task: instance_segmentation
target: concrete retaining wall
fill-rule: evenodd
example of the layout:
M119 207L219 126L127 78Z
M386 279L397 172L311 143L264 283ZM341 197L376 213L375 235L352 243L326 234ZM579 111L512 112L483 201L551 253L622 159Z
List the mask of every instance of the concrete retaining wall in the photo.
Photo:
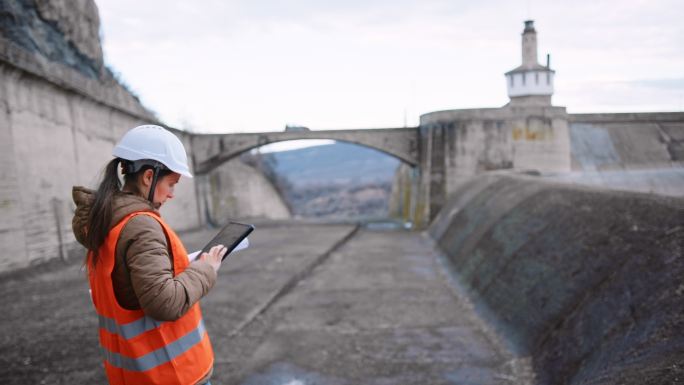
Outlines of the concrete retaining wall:
M517 103L511 103L501 108L450 110L432 112L421 116L420 137L420 163L422 174L418 202L429 202L429 207L419 207L419 217L433 218L443 205L447 196L454 192L463 181L473 176L487 171L507 169L520 170L531 170L564 182L598 185L609 188L678 196L684 196L682 178L684 167L684 112L636 113L568 114L564 107Z
M528 105L517 106L508 105L500 108L452 110L432 112L421 116L420 136L421 170L422 174L418 202L429 201L429 207L418 208L418 217L433 218L445 203L446 196L455 190L460 183L475 175L492 170L510 169L523 170L537 170L543 172L568 172L571 167L567 115L564 107ZM421 217L421 209L425 211Z
M130 128L149 121L61 88L51 83L0 63L0 133L2 137L0 148L0 214L3 220L0 226L0 244L4 250L0 259L0 271L12 270L61 256L65 258L76 245L71 229L71 218L74 208L71 198L71 187L78 184L96 188L103 167L111 158L111 151L117 140ZM177 189L177 198L161 209L165 218L179 230L199 226L194 186L190 180L182 180Z
M480 311L504 337L520 356L531 356L540 384L654 384L675 383L684 379L684 338L681 332L684 322L684 285L681 278L684 274L684 200L634 193L611 192L547 183L531 177L493 175L488 174L461 183L428 229L455 267L460 281L473 298Z
M684 163L684 112L665 112L661 113L627 113L605 114L570 114L570 137L572 145L572 170L592 171L619 170L673 167L681 167Z
M515 107L507 106L502 108L453 110L428 113L421 116L421 127L426 127L433 134L441 129L441 137L433 141L431 150L443 152L443 160L446 178L446 192L450 192L466 178L489 170L512 169L534 169L542 172L546 171L561 172L570 171L570 145L568 133L567 114L564 107L541 106L527 106Z
M233 159L216 168L207 175L199 177L196 182L200 184L200 199L204 200L207 205L208 219L214 224L224 224L231 220L255 217L273 219L287 219L291 217L288 207L271 182L265 177L261 171L243 163L238 159Z
M0 219L0 273L61 257L66 258L77 246L71 230L71 218L74 208L71 198L71 187L75 185L96 186L101 170L111 158L111 151L117 140L129 129L142 123L156 123L156 117L149 111L103 67L98 36L99 20L95 4L92 0L40 2L13 0L0 4L2 24L0 28ZM180 183L176 191L177 197L161 210L171 225L180 230L195 227L200 223L193 182L185 180ZM182 134L187 149L189 139Z
M571 183L600 186L613 189L652 193L673 196L684 197L684 113L672 112L658 113L579 114L568 115L570 119L569 128L571 145L572 173L551 173L545 174L554 180Z
M561 182L568 183L597 186L618 190L630 191L663 195L678 197L684 197L684 167L665 167L661 168L637 170L581 172L574 172L548 175L544 175L549 179Z

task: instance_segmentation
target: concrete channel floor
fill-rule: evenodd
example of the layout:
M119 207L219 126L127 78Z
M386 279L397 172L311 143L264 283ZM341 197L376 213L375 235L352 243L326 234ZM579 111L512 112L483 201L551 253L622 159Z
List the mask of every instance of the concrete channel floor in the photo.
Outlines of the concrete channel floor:
M219 282L202 302L205 321L217 356L212 384L286 385L391 384L516 384L528 382L525 365L508 353L473 312L472 308L451 282L442 258L429 238L420 233L401 230L373 230L347 225L319 225L276 222L259 224L248 249L232 255L219 272ZM87 295L87 283L78 263L68 266L5 277L0 284L0 293L9 306L0 316L3 332L0 338L0 384L44 383L51 384L106 383L101 365L97 342L97 323ZM211 235L211 230L182 234L188 250L199 248Z

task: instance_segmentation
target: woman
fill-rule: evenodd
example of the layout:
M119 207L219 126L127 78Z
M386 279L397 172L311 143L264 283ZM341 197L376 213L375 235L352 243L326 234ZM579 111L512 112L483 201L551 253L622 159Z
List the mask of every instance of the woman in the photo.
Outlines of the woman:
M213 352L204 326L198 301L213 287L222 258L227 250L221 244L189 264L186 250L173 230L161 219L158 208L174 196L174 186L182 176L191 177L183 144L175 135L159 126L145 125L134 128L127 132L113 150L114 159L107 164L103 179L96 192L82 187L73 187L73 198L77 207L72 223L75 236L88 250L86 262L93 301L99 320L99 333L105 368L110 384L208 384L213 368ZM120 168L125 182L122 187L119 177Z

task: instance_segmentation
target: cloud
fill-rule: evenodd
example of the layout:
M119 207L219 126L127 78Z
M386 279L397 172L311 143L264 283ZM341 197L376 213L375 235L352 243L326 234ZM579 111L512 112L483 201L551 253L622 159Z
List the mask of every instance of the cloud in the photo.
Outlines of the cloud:
M222 132L281 130L286 122L296 121L313 128L389 127L403 125L406 110L409 125L417 124L419 114L442 109L501 106L507 102L503 73L520 64L520 35L525 18L534 18L538 34L540 59L548 52L552 53L552 66L557 72L555 101L570 108L606 111L629 108L672 109L682 86L684 62L684 9L677 0L627 0L623 1L581 0L566 2L485 0L480 2L460 0L362 0L334 1L294 0L289 2L209 0L194 2L171 0L96 0L101 12L106 61L139 93L143 101L172 126L191 121L197 130Z
M658 89L669 90L679 90L684 92L684 78L661 78L659 79L644 79L640 80L626 81L625 83L636 86Z

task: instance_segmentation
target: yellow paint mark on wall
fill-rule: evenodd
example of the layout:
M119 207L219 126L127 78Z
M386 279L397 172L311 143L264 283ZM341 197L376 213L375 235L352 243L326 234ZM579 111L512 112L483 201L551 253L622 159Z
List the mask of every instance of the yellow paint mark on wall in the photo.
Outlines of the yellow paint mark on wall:
M542 140L544 139L544 134L542 130L533 130L528 127L526 127L525 134L525 139L529 141L533 141Z
M514 127L512 131L512 136L514 141L516 141L520 140L523 134L523 129L519 127Z
M544 131L539 129L532 129L529 127L520 128L522 127L515 127L512 131L512 137L514 141L524 140L527 141L538 141L545 140L546 136Z
M426 219L424 215L425 206L422 202L418 201L417 203L416 201L415 211L414 226L418 229L422 229L426 228L429 224L429 221L426 221Z

